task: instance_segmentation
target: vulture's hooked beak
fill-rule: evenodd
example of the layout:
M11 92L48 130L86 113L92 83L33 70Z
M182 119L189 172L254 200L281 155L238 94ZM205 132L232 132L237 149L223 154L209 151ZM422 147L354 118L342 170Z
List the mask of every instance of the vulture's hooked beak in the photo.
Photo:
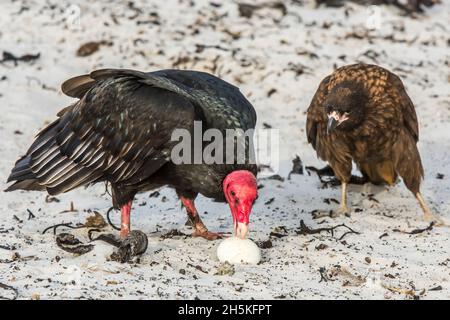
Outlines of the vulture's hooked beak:
M327 133L328 134L329 134L334 131L336 127L337 127L341 124L348 119L348 115L349 114L345 113L341 115L338 112L334 111L329 114L328 114Z
M252 208L252 202L248 200L241 200L235 208L234 213L234 218L235 236L245 240L249 230L249 218Z

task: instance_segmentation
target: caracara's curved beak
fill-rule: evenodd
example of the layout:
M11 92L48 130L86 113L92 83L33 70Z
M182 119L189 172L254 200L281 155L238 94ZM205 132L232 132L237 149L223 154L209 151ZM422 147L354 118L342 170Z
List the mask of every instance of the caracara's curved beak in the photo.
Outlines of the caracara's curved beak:
M347 114L342 114L342 115L335 111L334 111L329 114L328 115L327 130L327 134L329 134L334 131L336 127L337 127L341 124L348 119L348 118Z
M241 239L245 239L248 233L248 224L239 222L235 225L235 236L241 238Z
M330 116L328 119L327 128L327 134L329 134L334 131L335 128L339 125L339 121L335 119L336 118Z

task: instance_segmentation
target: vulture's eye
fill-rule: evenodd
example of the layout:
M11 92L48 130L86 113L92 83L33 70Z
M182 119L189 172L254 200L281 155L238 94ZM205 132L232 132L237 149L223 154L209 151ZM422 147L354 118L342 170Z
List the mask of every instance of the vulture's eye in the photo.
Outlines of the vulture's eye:
M235 196L237 194L233 191L232 191L229 193L233 196Z

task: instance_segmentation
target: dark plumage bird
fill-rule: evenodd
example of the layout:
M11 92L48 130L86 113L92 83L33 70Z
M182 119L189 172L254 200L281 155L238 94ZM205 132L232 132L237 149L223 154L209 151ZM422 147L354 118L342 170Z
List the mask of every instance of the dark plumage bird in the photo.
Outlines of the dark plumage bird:
M399 77L385 69L375 65L355 64L339 68L324 79L317 90L307 111L306 129L308 142L312 144L317 153L318 157L328 162L333 170L335 175L342 182L342 198L339 213L348 213L347 200L347 185L351 177L352 161L356 163L364 178L375 184L394 185L399 175L405 184L418 200L427 220L440 220L431 213L420 192L420 185L424 174L420 156L416 145L419 138L418 122L414 106Z
M184 129L194 136L194 121L201 121L203 130L214 128L224 134L226 129L238 129L247 130L255 127L256 114L254 109L236 87L207 73L177 70L165 70L146 73L132 70L104 69L70 79L63 83L62 91L69 96L80 99L73 104L61 110L58 114L59 118L39 132L34 142L23 157L17 161L7 181L15 181L6 191L21 189L26 190L46 190L49 194L54 195L85 185L105 181L111 183L113 206L121 209L121 238L126 237L129 232L131 204L136 193L154 189L166 185L175 189L195 226L194 235L212 239L217 238L217 234L208 231L202 222L194 205L194 200L199 193L216 200L229 203L235 225L236 233L243 237L247 232L250 212L257 195L256 177L256 165L251 163L248 156L242 165L230 160L227 164L175 164L171 158L171 150L180 141L172 141L171 136L175 129Z

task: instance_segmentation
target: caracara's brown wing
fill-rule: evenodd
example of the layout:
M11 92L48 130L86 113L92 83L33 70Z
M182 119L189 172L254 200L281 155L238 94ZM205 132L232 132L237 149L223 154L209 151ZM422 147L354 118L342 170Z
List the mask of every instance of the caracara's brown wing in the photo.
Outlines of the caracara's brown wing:
M112 73L107 77L94 81L81 81L78 86L73 86L68 90L76 96L81 96L80 100L73 105L61 111L59 118L40 132L24 157L18 160L7 181L16 181L7 191L18 189L35 190L47 189L50 194L65 192L82 185L104 180L121 184L133 184L145 179L169 161L171 149L176 142L171 141L172 131L177 128L190 130L196 115L193 105L186 99L174 93L144 84L133 74Z
M337 139L332 135L327 135L327 116L323 104L327 96L332 76L327 76L321 83L318 88L307 111L306 131L308 142L312 144L319 158L330 163L336 176L341 179L345 178L351 170L351 158L345 141L341 139Z
M326 113L323 104L328 93L328 87L331 76L328 76L321 82L313 98L307 111L306 130L308 143L309 142L316 151L318 157L325 161L330 160L331 142L329 138L326 134L326 126L327 122Z
M316 149L317 142L318 136L318 127L324 122L326 122L326 118L324 118L325 113L323 108L323 103L328 93L327 87L330 79L330 75L321 82L313 98L307 111L306 129L307 137L308 142L312 144L313 148Z
M404 124L408 131L413 137L416 142L418 141L419 137L419 130L418 121L414 105L407 93L401 80L399 77L392 73L390 73L389 81L391 85L390 88L392 93L391 95L392 99L394 99L396 104L401 108L401 112L403 117Z

